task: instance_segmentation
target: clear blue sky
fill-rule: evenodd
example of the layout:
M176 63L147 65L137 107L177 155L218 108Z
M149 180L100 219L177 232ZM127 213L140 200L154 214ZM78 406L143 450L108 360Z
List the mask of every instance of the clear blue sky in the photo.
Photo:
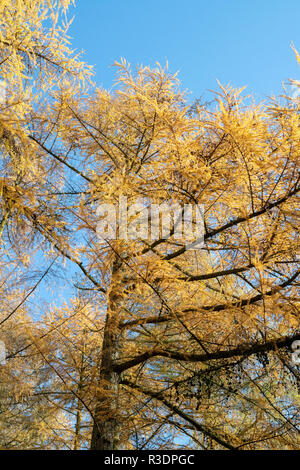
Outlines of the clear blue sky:
M74 47L85 51L85 61L96 66L96 80L106 88L112 88L114 77L114 68L109 67L113 62L123 57L133 64L153 65L157 61L164 63L168 60L171 71L178 71L183 87L193 92L192 98L206 95L206 89L217 89L216 78L223 84L230 83L238 87L247 85L247 92L255 94L256 98L260 99L273 93L278 94L281 90L281 83L289 78L300 79L300 70L290 46L292 41L300 51L300 0L184 0L76 0L76 8L71 8L71 13L75 18L70 30Z

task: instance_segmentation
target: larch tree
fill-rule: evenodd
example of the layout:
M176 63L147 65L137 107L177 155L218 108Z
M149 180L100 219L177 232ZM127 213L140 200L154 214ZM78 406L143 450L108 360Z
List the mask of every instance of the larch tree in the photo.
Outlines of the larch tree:
M44 252L44 238L40 235L48 230L62 232L64 225L56 203L50 193L59 182L59 176L53 157L44 159L30 137L34 126L33 116L39 109L39 117L42 121L42 110L52 105L52 95L62 80L75 90L83 89L92 71L68 48L67 27L65 16L69 1L50 2L45 0L37 1L2 1L0 5L0 66L1 88L0 115L0 153L1 157L0 192L0 268L1 290L0 338L5 345L8 357L6 365L1 366L1 447L26 448L61 448L62 435L54 443L51 427L55 421L63 420L62 416L57 420L59 410L50 401L42 403L37 397L36 390L43 382L45 373L40 373L43 357L35 352L30 360L26 355L33 337L41 335L38 325L33 325L28 315L29 307L27 302L50 272L55 262L46 252L46 268L31 264L32 259Z
M90 71L77 59L72 59L55 35L49 33L50 42L36 50L36 38L31 45L34 59L19 45L14 54L24 66L29 63L37 82L50 73L50 84L37 107L34 101L24 115L15 117L13 128L21 129L13 141L8 137L10 148L30 149L30 166L35 163L30 190L15 182L14 197L3 197L3 220L16 224L25 216L29 235L39 233L39 241L53 262L66 261L66 275L74 284L76 296L71 305L49 309L51 313L42 320L42 330L32 333L31 354L36 354L56 377L44 391L63 414L63 420L70 414L74 431L65 437L66 448L85 448L90 438L92 449L166 449L178 447L204 449L297 449L299 422L299 367L291 362L291 345L300 338L299 325L297 198L299 190L299 158L300 142L299 101L274 99L258 106L243 97L243 91L220 86L211 105L190 104L176 76L161 67L140 67L134 74L124 59L118 64L118 83L113 93L96 87L88 91L76 84ZM154 238L147 235L125 237L119 217L124 197L128 202L127 222L138 231L139 212L156 204L183 208L185 204L203 207L203 245L197 249L176 235L177 219L171 217L169 231ZM116 208L116 235L98 233L106 212L99 213L99 208ZM18 194L24 208L11 212ZM47 51L50 65L39 71ZM12 47L13 41L4 38L2 48ZM58 4L54 3L49 17L55 18ZM64 70L57 86L57 66ZM9 153L11 162L19 151ZM10 357L19 357L18 348ZM8 5L0 14L8 14ZM24 1L30 10L33 3ZM10 129L8 136L17 134Z
M131 447L134 434L139 446L155 445L168 446L179 432L187 433L198 446L224 448L295 447L297 439L297 368L290 365L288 349L299 336L298 326L296 205L299 188L298 160L299 128L297 103L291 102L284 106L274 102L264 106L244 105L240 91L222 87L216 95L215 107L188 106L175 77L162 69L140 68L134 76L124 61L119 64L119 89L111 94L100 89L81 103L70 95L69 90L60 90L61 139L54 152L51 140L43 145L43 150L67 156L64 150L76 144L76 155L69 163L75 176L70 204L69 250L75 253L66 255L75 261L82 274L79 290L102 306L105 323L93 422L92 449L113 449ZM168 235L151 241L147 238L131 239L97 237L97 208L102 203L117 207L121 198L126 196L130 207L142 199L146 205L165 202L182 206L187 203L204 205L204 246L198 250L187 250L185 244L176 238L173 227ZM36 141L44 141L42 134Z

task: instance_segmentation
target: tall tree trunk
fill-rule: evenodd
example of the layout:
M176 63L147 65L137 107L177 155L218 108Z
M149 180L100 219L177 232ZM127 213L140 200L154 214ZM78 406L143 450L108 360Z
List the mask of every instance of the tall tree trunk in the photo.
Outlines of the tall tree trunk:
M76 423L75 425L74 448L74 450L78 450L80 448L81 440L81 431L82 413L83 405L82 401L79 399L77 401ZM81 398L83 390L84 385L85 363L85 331L84 333L84 339L82 347L81 357L81 361L79 373L79 380L77 394L80 399Z
M123 298L122 291L122 281L120 277L120 272L122 264L120 258L116 257L113 264L112 271L111 287L108 293L107 304L107 312L103 338L102 357L98 385L98 390L97 399L94 416L94 421L91 444L91 450L115 450L119 447L121 426L118 408L118 394L120 378L120 374L112 370L113 366L120 356L121 349L120 314L121 306Z
M81 428L82 410L82 403L78 400L77 410L76 415L75 434L74 441L74 450L78 450L80 447L80 434Z

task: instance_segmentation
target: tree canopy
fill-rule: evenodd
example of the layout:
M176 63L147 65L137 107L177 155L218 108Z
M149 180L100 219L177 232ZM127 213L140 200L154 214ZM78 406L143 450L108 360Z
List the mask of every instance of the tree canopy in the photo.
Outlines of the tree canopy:
M0 178L0 285L1 296L0 337L7 347L6 363L0 366L0 446L5 449L176 449L298 449L299 443L299 365L291 361L292 345L300 339L299 322L298 212L300 133L300 99L284 96L257 104L240 89L220 85L210 103L190 102L176 75L160 65L134 69L123 59L116 63L117 85L112 92L102 89L91 81L92 71L69 46L66 13L69 1L37 0L2 1L0 7L0 74L5 86L5 98L0 104L1 173ZM195 249L175 236L175 220L167 236L127 239L119 235L114 238L99 238L99 205L109 204L117 207L122 196L132 206L142 200L144 204L191 205L203 207L203 246ZM65 283L64 302L47 301L41 287L46 283L55 290L57 281ZM36 304L41 295L44 305Z

